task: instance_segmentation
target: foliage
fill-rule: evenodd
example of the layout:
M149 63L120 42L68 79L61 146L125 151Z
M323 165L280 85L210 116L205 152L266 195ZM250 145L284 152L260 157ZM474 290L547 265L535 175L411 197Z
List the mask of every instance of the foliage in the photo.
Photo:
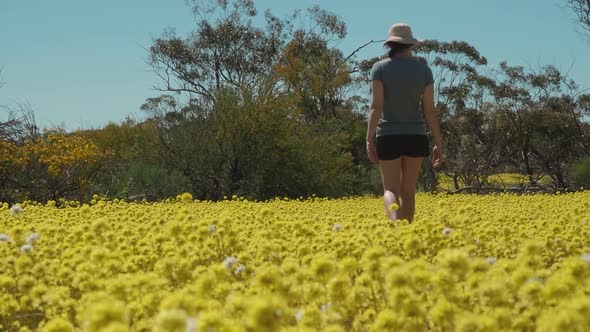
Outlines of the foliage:
M27 202L11 207L4 203L0 209L0 330L5 331L110 331L191 331L213 329L220 331L296 331L305 330L380 331L463 331L496 330L583 331L588 325L588 295L590 284L590 193L526 196L504 195L417 195L418 210L414 224L401 221L392 225L382 210L382 200L374 197L330 199L314 197L298 200L279 198L257 203L235 196L218 202L196 201L187 193L165 202L138 204L96 197L91 206L63 200L63 208L55 208L55 201L44 205Z
M587 111L585 105L586 95L580 93L577 85L552 66L546 66L538 71L528 70L520 66L510 66L502 62L499 71L501 77L493 87L495 120L504 133L503 154L510 158L508 162L521 167L521 171L528 176L531 184L537 183L539 177L546 175L551 177L555 188L567 188L567 166L584 154L590 151L590 141L588 141L588 126L584 119Z
M174 111L167 111L167 106L176 105L172 97L163 97L150 100L143 109L152 113L152 122L159 135L153 145L161 147L161 153L169 168L178 170L190 179L191 189L195 197L213 199L236 194L260 198L266 198L278 195L298 196L316 193L324 195L338 195L344 193L354 193L353 188L348 191L343 188L348 182L350 158L342 154L341 140L337 135L338 131L334 129L334 122L328 120L312 125L306 125L288 115L280 99L268 99L261 101L252 96L243 99L237 92L229 90L216 96L217 102L212 110L208 113L196 107L187 107Z
M452 178L456 190L459 182L478 188L486 185L488 176L493 172L498 163L499 158L497 129L490 120L485 111L486 91L492 83L490 79L480 74L481 67L487 64L487 60L469 43L456 41L446 42L429 40L423 43L417 50L417 54L424 57L435 75L435 95L443 139L443 144L446 158L443 173ZM425 169L433 172L430 168Z
M7 141L0 141L0 148L3 152L0 157L0 173L9 188L21 193L25 197L35 200L45 201L79 194L95 177L103 161L109 157L108 151L102 151L91 141L79 133L66 133L62 131L46 132L40 138L30 138L18 143Z
M156 129L156 137L152 142L167 167L181 172L190 180L192 193L197 197L217 199L235 194L265 199L276 195L305 196L314 193L331 196L357 194L370 187L360 177L367 172L368 165L359 124L363 119L352 111L359 100L348 93L353 83L342 52L329 44L346 36L346 25L336 16L315 6L304 13L298 10L286 18L278 18L267 11L264 15L265 26L256 26L251 21L259 15L252 1L193 1L196 29L183 40L170 30L155 40L150 50L150 62L163 83L162 91L176 93L148 99L141 109L149 113L148 123Z
M134 162L126 164L124 168L120 170L117 176L117 182L110 189L113 194L109 196L121 198L136 197L146 198L150 200L156 200L162 197L174 197L180 193L187 191L190 187L188 179L182 174L176 171L157 165Z
M155 136L155 130L147 124L142 122L138 122L130 118L127 118L119 123L110 123L98 129L82 131L80 133L93 142L101 149L111 151L114 160L121 163L126 163L139 160L154 163L158 161L159 157L156 150L148 144Z
M576 15L577 21L581 30L581 34L586 38L589 43L590 41L590 1L586 0L566 0L566 4L572 11Z
M581 159L574 163L573 163L571 171L573 180L576 186L581 187L590 188L590 156L585 156L587 157Z

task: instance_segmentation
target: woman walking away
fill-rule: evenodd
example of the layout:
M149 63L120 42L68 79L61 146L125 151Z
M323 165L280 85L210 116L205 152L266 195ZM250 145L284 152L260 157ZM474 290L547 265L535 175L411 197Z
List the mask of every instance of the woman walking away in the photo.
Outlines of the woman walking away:
M412 222L414 216L416 185L422 163L429 153L429 143L426 134L426 123L430 129L434 142L432 157L433 168L442 166L442 140L434 102L433 74L428 65L412 56L412 48L420 42L413 37L411 29L407 24L397 23L390 28L388 38L384 45L390 48L389 57L374 64L370 73L372 100L370 109L366 141L369 159L374 163L379 163L381 171L384 191L384 205L387 214L392 221L403 219ZM399 209L392 209L393 204L397 204Z

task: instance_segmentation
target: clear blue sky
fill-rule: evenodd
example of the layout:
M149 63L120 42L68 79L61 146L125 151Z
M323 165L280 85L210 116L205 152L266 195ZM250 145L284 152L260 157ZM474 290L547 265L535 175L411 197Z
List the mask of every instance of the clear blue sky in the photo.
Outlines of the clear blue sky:
M147 97L159 95L151 88L158 82L146 62L148 48L153 37L158 36L165 27L175 27L182 36L194 28L192 13L183 0L103 0L99 1L61 0L42 1L22 0L1 0L0 5L0 65L3 69L4 87L0 89L0 106L17 101L30 103L35 110L41 127L65 124L68 129L100 127L110 121L118 122L128 115L142 117L139 107ZM369 40L384 38L390 24L400 21L409 23L418 37L423 39L462 40L471 43L494 65L503 59L514 65L534 66L552 64L565 71L574 63L570 76L585 86L590 86L590 47L577 34L573 16L563 5L564 0L414 0L410 1L386 0L254 0L260 12L267 8L280 15L297 8L305 8L317 4L340 15L348 25L348 37L336 45L348 53ZM383 54L381 46L375 45L365 49L360 55L367 57ZM6 117L0 112L0 120Z

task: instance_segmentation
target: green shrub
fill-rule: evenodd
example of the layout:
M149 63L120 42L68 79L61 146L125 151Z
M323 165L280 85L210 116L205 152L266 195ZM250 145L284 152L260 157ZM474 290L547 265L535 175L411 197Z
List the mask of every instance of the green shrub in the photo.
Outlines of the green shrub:
M586 156L586 157L579 160L574 163L571 168L571 177L576 187L590 188L590 156Z
M115 185L112 191L115 196L121 198L145 194L148 198L155 199L170 197L174 197L183 192L189 191L190 187L186 178L178 171L170 170L161 166L137 162L131 164L124 168L118 176L118 181Z

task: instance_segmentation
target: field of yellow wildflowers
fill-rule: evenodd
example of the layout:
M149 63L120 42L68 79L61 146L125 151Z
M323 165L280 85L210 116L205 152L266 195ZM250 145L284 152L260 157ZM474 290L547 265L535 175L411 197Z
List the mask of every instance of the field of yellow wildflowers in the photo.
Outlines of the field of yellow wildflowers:
M0 331L87 332L152 331L169 332L210 331L590 331L590 191L555 195L516 196L418 195L416 222L388 223L379 198L369 197L332 200L314 197L306 200L277 199L267 202L252 202L235 197L218 203L194 201L188 194L160 203L129 203L96 199L88 206L68 201L65 208L26 202L20 205L0 207Z

